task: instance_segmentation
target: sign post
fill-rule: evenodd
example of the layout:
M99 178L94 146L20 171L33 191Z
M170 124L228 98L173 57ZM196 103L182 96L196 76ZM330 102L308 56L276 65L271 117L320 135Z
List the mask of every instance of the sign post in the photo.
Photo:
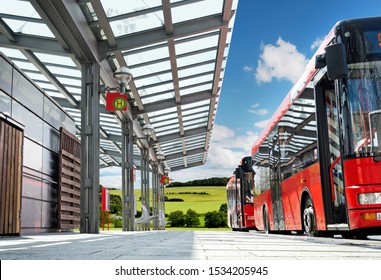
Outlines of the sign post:
M104 213L107 212L108 214L108 231L110 228L110 190L106 188L102 188L102 227L104 231Z

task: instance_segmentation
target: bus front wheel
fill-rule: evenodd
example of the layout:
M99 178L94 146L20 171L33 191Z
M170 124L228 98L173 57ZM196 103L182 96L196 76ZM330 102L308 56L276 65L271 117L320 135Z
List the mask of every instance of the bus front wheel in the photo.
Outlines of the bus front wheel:
M308 236L317 236L316 223L315 215L313 206L312 201L310 197L308 197L305 202L304 206L303 217L303 223L304 229Z

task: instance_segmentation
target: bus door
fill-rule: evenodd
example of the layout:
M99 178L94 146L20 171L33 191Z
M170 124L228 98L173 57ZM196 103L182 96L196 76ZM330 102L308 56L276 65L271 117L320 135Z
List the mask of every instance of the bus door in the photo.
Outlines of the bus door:
M285 230L284 220L284 216L282 202L282 192L280 180L280 166L279 161L280 151L278 137L279 139L278 127L276 127L270 135L269 140L269 147L270 169L270 188L272 204L272 210L274 230Z
M318 121L319 152L323 199L327 224L336 225L331 229L338 229L339 224L347 228L347 217L345 208L346 204L344 190L343 173L341 153L341 135L339 126L338 107L337 99L334 82L324 78L316 87L316 95L317 117Z
M239 166L235 171L234 173L235 177L235 183L236 191L235 196L236 194L235 200L236 210L235 208L236 216L236 221L238 228L244 228L245 226L243 215L243 204L242 199L243 201L242 194L242 170Z

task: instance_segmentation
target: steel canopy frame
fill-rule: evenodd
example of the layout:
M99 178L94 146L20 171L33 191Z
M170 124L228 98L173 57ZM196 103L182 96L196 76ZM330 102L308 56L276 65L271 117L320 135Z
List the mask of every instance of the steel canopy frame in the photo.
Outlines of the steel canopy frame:
M15 9L14 13L8 13L0 7L0 49L16 64L27 62L33 64L37 71L19 66L27 75L41 73L48 81L34 79L36 83L70 114L74 114L78 133L86 147L82 150L84 162L98 162L92 166L84 167L81 187L88 192L87 205L82 207L91 215L86 218L90 221L81 228L81 232L97 232L97 189L99 185L99 167L118 166L125 168L124 182L133 186L130 169L134 166L140 168L140 149L148 149L149 165L154 166L156 179L167 168L175 171L204 164L206 160L218 102L231 35L238 0L217 0L214 5L222 4L220 10L210 6L210 2L201 0L185 0L172 3L168 0L162 0L159 6L148 6L116 15L110 15L101 0L59 0L55 1L32 0L19 2L29 3L39 16L26 16ZM105 89L120 87L112 74L120 66L130 67L134 77L128 86L129 104L126 112L110 113L105 110ZM119 34L115 32L115 23L130 28L130 22L151 16L155 15L161 22L157 27ZM27 24L46 25L54 36L43 36L17 29L11 25L11 20ZM192 15L186 20L179 20L179 11L204 6L206 11L203 16ZM74 62L73 66L42 58L44 54L56 57L68 57ZM145 124L153 124L155 132L150 140L145 137L142 128ZM81 77L63 73L76 68L84 73ZM165 158L159 161L155 155L163 151ZM193 55L203 59L188 62ZM125 220L125 226L131 229L130 220ZM21 55L14 55L10 50L19 50ZM55 87L54 91L47 87L48 82ZM130 195L131 190L126 188L126 196ZM54 66L63 70L53 71ZM74 86L81 79L82 85ZM94 155L99 158L99 162L93 159ZM141 61L130 57L140 57ZM124 153L127 146L129 152ZM159 57L152 56L155 52Z

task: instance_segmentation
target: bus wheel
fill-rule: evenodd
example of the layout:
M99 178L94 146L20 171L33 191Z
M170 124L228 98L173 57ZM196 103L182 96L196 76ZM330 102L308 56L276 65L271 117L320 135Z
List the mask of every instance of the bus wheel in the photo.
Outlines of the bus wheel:
M269 226L269 220L268 211L266 207L265 207L263 211L263 218L264 226L264 230L266 234L269 234L270 231Z
M309 197L308 197L305 202L305 204L303 214L303 221L304 229L308 236L317 236L316 226L315 217L312 201Z

